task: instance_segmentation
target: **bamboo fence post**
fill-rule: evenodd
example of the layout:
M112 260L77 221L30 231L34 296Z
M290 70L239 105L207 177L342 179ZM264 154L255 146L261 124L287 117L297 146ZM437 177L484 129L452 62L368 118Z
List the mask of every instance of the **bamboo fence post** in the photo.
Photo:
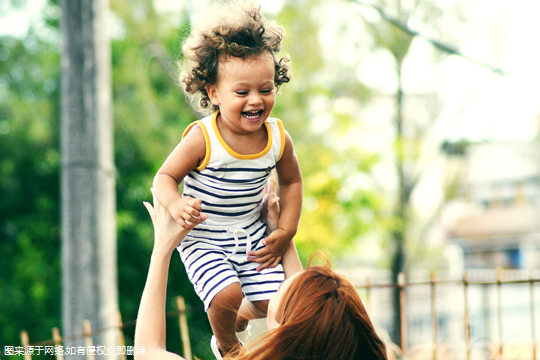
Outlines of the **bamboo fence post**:
M185 302L183 296L177 296L176 299L177 305L179 312L179 324L181 336L183 347L184 358L187 360L192 360L192 357L190 343L188 327L186 313Z
M125 337L123 331L123 324L121 315L120 311L116 311L116 318L117 326L119 331L118 340L118 344L122 350L119 355L121 360L127 360L127 358L125 348Z
M61 346L61 343L62 339L58 328L56 327L55 327L52 329L53 339L56 346ZM55 353L57 354L56 357L57 360L63 360L64 358L62 353L58 351Z
M498 359L502 360L503 354L503 327L502 320L503 322L502 315L502 268L497 268L497 306L498 328Z
M532 360L536 360L537 357L536 352L536 340L535 317L535 307L534 300L535 302L534 293L534 284L532 272L531 270L529 275L530 287L530 306L531 322L531 326L532 348Z
M86 318L83 322L83 326L84 332L85 342L87 349L93 346L92 337L91 338L92 333L91 328L91 324L89 320ZM89 354L87 351L87 359L90 360L95 360L95 355L93 354Z
M29 341L29 337L27 331L22 331L20 335L22 346L23 344L24 350L24 356L25 360L31 360L31 356L28 352Z
M438 331L438 318L436 308L436 277L435 272L432 272L430 277L431 297L432 322L433 332L433 359L436 360L437 358L437 353Z
M466 356L466 360L470 360L471 356L470 339L470 317L469 313L468 292L468 287L469 283L467 271L463 274L464 296L464 311L465 333Z

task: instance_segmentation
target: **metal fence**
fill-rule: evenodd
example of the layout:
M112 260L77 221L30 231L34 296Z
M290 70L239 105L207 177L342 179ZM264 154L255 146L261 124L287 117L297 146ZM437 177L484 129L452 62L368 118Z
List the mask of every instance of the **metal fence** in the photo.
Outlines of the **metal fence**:
M83 332L79 334L61 336L59 328L56 327L52 329L52 339L31 343L27 331L20 332L21 346L7 346L2 350L5 357L10 355L24 357L25 360L31 360L34 355L49 355L53 356L58 360L64 360L74 353L65 351L70 347L64 347L63 344L72 340L85 339L85 346L75 348L76 355L83 355L89 360L93 360L100 355L111 356L121 360L127 360L129 355L134 355L140 351L144 353L145 349L140 349L134 346L126 345L125 341L124 330L135 326L136 320L122 322L121 313L117 312L116 325L97 329L92 329L89 321L85 320L82 325ZM180 330L180 339L183 348L183 352L182 356L187 360L192 360L192 356L187 319L187 315L192 309L186 308L184 298L179 295L176 299L177 311L171 311L166 313L167 318L177 317ZM116 347L94 346L92 337L99 334L112 331L118 334L117 340L118 344Z
M413 281L407 282L403 274L399 275L397 284L372 284L371 279L367 278L364 285L355 286L363 296L366 307L372 318L376 318L377 313L373 305L373 296L376 291L398 289L399 294L400 312L401 348L385 338L389 351L389 357L419 360L474 359L496 359L537 360L537 348L536 329L537 315L535 311L535 284L540 282L540 278L533 276L532 271L525 275L523 271L504 271L500 269L496 271L475 271L465 272L461 279L451 280L438 280L433 272L427 281ZM495 297L493 306L496 320L495 334L490 338L483 337L479 339L483 342L483 347L473 352L472 347L473 339L471 333L471 308L470 301L472 287L480 287L486 291L490 288L494 288ZM442 286L452 286L455 291L452 295L454 299L461 297L463 305L460 318L456 320L461 324L463 336L462 344L450 343L439 340L439 319L437 293ZM411 320L408 314L410 300L409 296L415 287L429 287L428 299L430 307L424 311L429 312L431 332L430 344L424 343L416 347L415 351L409 348L412 344L409 338L409 327ZM528 322L520 323L522 330L528 328L529 337L516 339L511 337L503 338L504 323L503 288L511 286L524 287L513 297L519 297L519 301L527 300L528 308L520 308L520 312L528 312ZM525 292L529 299L522 299Z
M499 270L493 273L492 279L477 272L466 272L460 280L440 280L432 273L428 280L407 282L404 275L400 274L398 284L373 284L370 278L366 278L365 285L356 285L372 318L376 320L381 315L388 317L388 314L379 314L374 303L376 293L398 289L400 305L401 348L386 339L390 359L435 360L465 359L470 360L482 359L509 360L537 360L537 352L535 300L535 289L540 290L535 284L540 282L540 278L531 273L526 276L510 271ZM84 338L87 352L83 355L90 360L100 355L97 351L88 352L93 346L92 336L108 331L115 331L118 335L118 345L117 358L124 360L138 350L133 347L125 344L124 329L135 326L136 319L123 323L119 313L117 314L117 324L113 327L92 330L89 322L85 321L83 325L84 333L65 336L61 336L58 327L52 330L53 338L31 344L27 331L21 331L21 345L10 350L19 349L18 356L24 356L26 360L31 359L33 355L44 354L46 349L59 360L63 360L66 354L54 351L64 343L71 340ZM485 346L479 351L473 351L471 329L471 291L472 287L493 288L495 296L494 310L497 324L494 338L484 339ZM524 324L520 322L520 326L529 328L530 338L517 340L503 337L504 324L503 288L516 285L527 288L528 298L528 309L519 309L528 312L530 321ZM440 311L437 293L444 286L453 286L451 296L462 300L463 308L459 310L459 319L455 319L461 327L463 336L462 344L450 343L440 337ZM419 287L430 288L424 294L429 304L429 309L422 309L430 316L431 339L429 344L424 343L419 346L410 341L409 336L411 318L407 312L414 308L414 289ZM184 359L192 360L188 326L186 315L192 309L186 309L183 297L176 297L177 311L168 312L167 317L178 317ZM383 296L388 301L388 294ZM520 295L525 292L521 288Z

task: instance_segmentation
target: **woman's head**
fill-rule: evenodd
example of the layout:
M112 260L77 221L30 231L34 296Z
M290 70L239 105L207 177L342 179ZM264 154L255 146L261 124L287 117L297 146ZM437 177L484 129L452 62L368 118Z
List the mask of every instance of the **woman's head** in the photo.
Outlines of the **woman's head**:
M215 85L219 80L220 70L220 63L231 57L244 59L267 53L271 55L274 63L274 83L276 87L290 80L291 74L287 56L278 60L275 55L280 49L284 34L283 28L272 22L266 22L260 12L260 6L251 3L229 2L214 9L214 13L210 14L205 18L204 25L196 27L192 30L190 37L185 41L183 48L184 55L188 61L181 76L185 91L190 94L200 94L199 106L203 109L209 108L214 111L218 109L218 105L211 103L207 90L207 85Z
M268 313L270 331L267 344L272 346L262 346L255 351L249 359L293 359L293 358L330 360L375 359L386 359L386 352L384 344L377 335L365 309L354 287L350 282L327 267L311 267L295 275L284 282L275 298L271 300Z

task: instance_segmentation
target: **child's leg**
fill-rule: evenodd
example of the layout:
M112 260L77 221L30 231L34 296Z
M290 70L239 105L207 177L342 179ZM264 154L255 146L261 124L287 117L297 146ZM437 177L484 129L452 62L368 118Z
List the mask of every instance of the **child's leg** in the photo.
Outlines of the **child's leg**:
M248 324L249 320L257 319L266 317L268 308L269 300L256 301L252 302L244 298L240 307L236 321L236 332L239 332L245 330Z
M239 283L233 283L222 290L213 298L207 313L215 336L217 340L218 346L223 356L229 353L239 342L235 332L235 326L238 312L242 302L242 290Z
M244 298L241 305L236 322L236 332L243 331L247 327L249 320L264 318L267 316L267 312L269 300L257 301L251 302ZM282 259L282 263L285 274L285 279L303 270L294 241L292 240L284 253Z

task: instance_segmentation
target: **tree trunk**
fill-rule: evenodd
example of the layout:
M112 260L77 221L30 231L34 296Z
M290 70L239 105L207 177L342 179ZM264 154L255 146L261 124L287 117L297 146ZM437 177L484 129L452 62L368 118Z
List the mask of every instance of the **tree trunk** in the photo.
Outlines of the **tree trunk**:
M391 271L392 283L398 284L398 274L403 272L405 267L405 249L406 227L408 221L406 212L410 201L410 192L404 167L404 152L406 151L403 139L403 99L402 76L402 60L396 55L398 87L396 93L396 117L395 121L397 146L396 157L396 169L398 177L398 197L394 215L397 222L397 226L391 233L395 246L394 253L391 260ZM393 322L391 338L393 342L400 346L403 349L407 345L402 343L400 320L401 318L401 311L399 293L399 288L395 287L392 293Z
M118 305L116 261L115 172L113 157L113 136L111 87L111 63L110 40L108 36L108 0L61 0L62 15L61 26L62 37L61 140L62 171L61 175L62 217L63 335L82 334L84 319L89 319L93 330L113 325ZM93 345L116 346L116 332L107 331L93 337ZM77 339L63 344L70 347L86 346L83 339ZM75 358L84 359L85 355L79 354Z

